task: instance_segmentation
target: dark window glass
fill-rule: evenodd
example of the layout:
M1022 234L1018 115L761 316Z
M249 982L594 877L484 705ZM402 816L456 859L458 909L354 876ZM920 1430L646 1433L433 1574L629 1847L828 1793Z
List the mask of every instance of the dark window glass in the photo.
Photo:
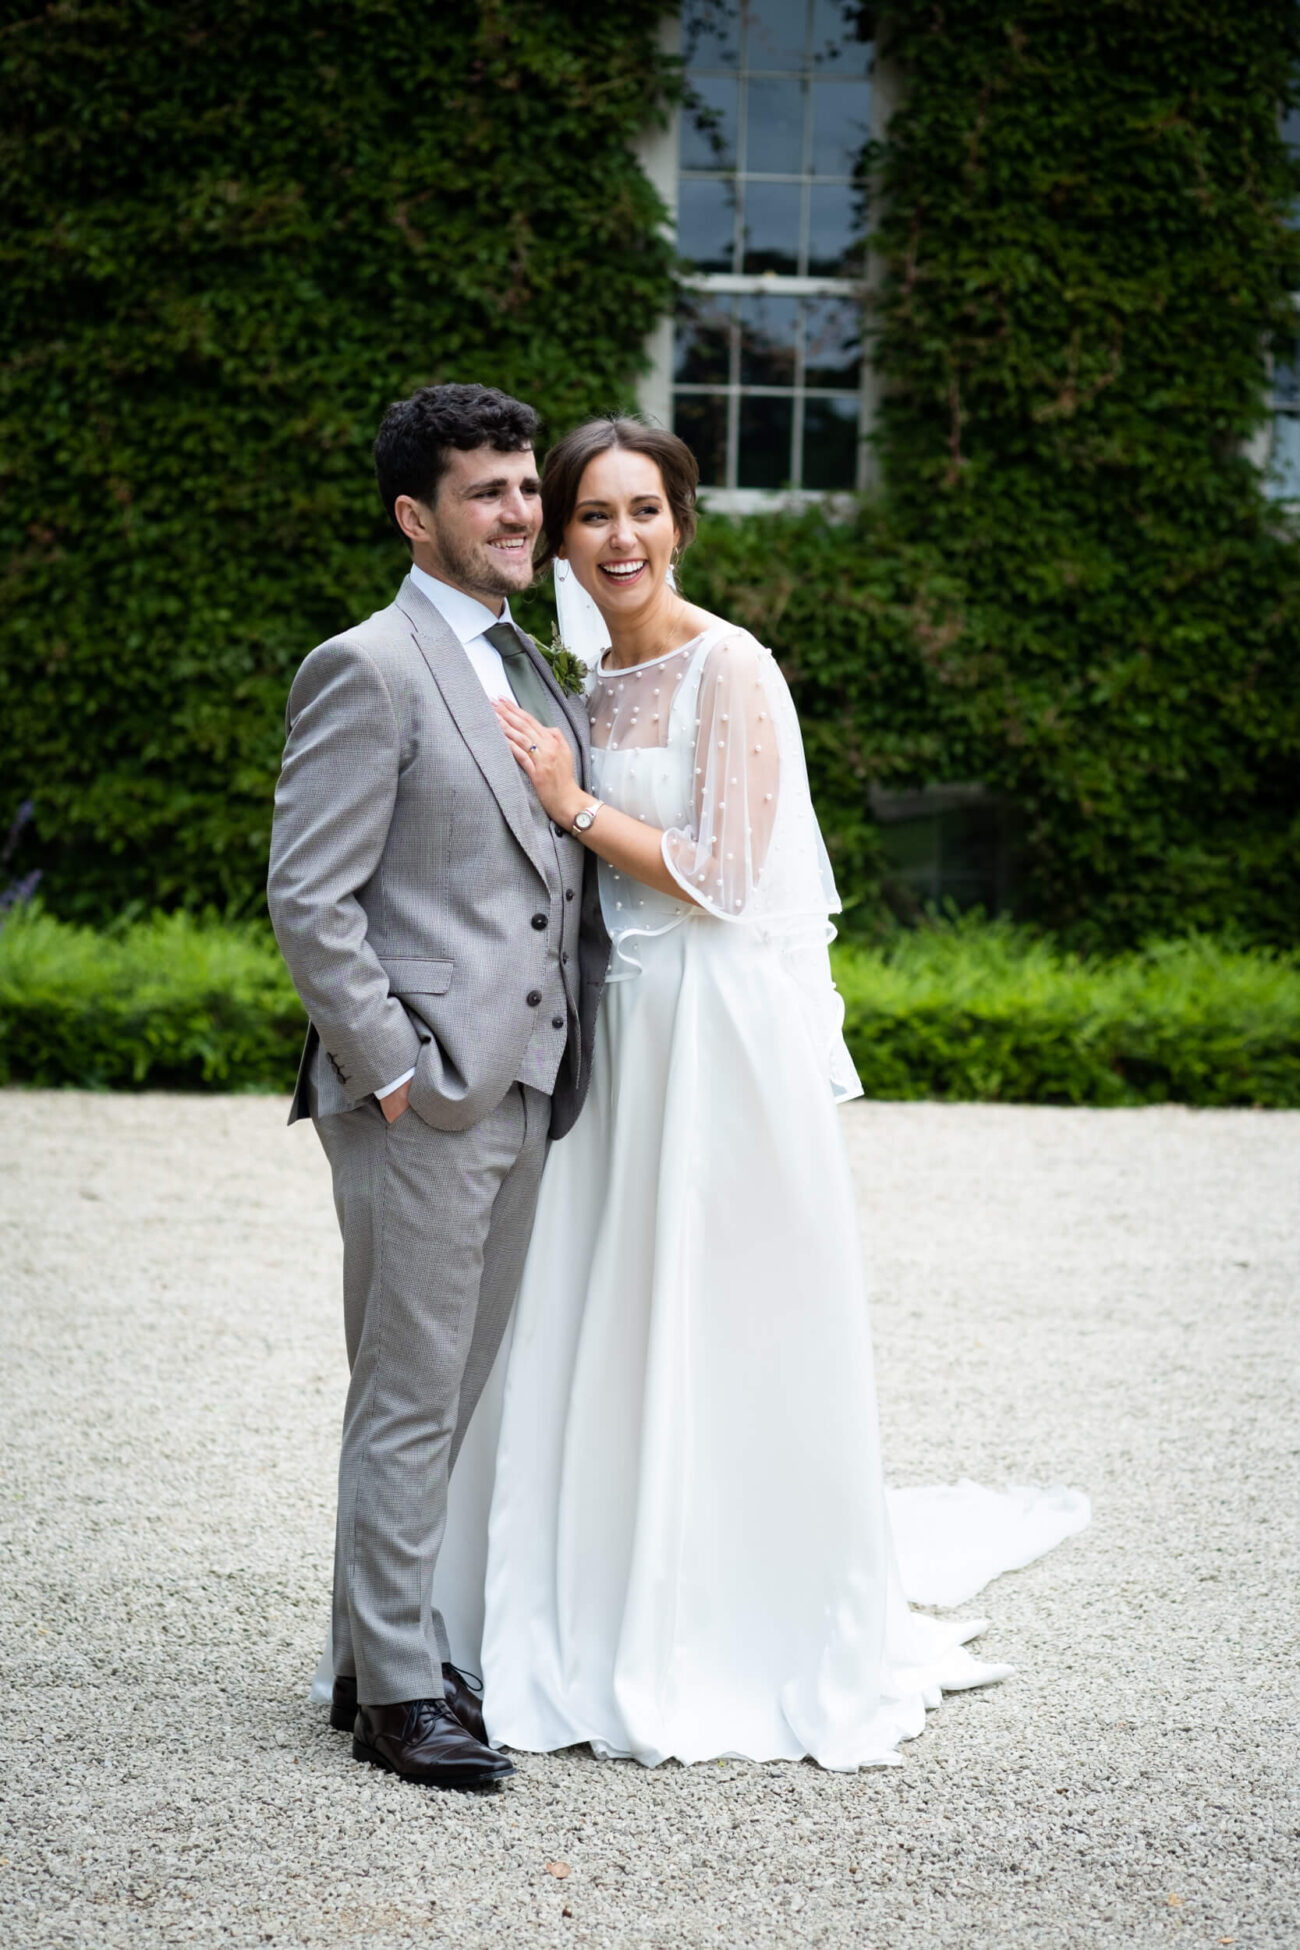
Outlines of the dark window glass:
M735 67L739 58L739 0L685 0L682 11L684 56L688 66L711 67Z
M1281 407L1300 408L1300 345L1293 341L1290 346L1275 357L1272 388L1274 404Z
M758 295L742 298L739 303L741 329L740 376L742 384L792 386L795 378L795 347L799 300Z
M849 276L857 270L861 254L855 193L849 185L814 185L810 192L808 271L810 275Z
M1274 417L1272 449L1270 458L1271 492L1275 498L1291 501L1300 500L1300 416L1289 413L1280 413Z
M873 49L869 34L867 8L855 0L815 0L813 26L813 59L816 67L848 75L860 76L870 74Z
M678 382L696 384L725 384L729 380L731 304L728 299L711 300L703 295L683 299L677 315L674 350L674 377Z
M869 82L814 82L812 89L813 132L812 167L815 174L847 177L853 174L869 135L871 95Z
M674 430L692 451L699 465L701 485L717 487L726 485L727 400L725 395L679 395L675 397Z
M804 139L805 87L799 80L761 79L748 83L746 150L746 170L773 174L798 174L804 169Z
M793 420L793 402L792 398L743 396L740 400L738 486L750 488L782 488L791 480L791 440Z
M701 272L732 272L735 223L733 191L729 181L687 180L680 181L678 204L678 246L682 255Z
M744 199L745 242L742 270L751 273L771 272L794 275L799 271L798 252L801 188L796 184L750 182L745 184Z
M838 399L810 398L805 400L802 483L805 488L821 490L852 490L856 483L859 422L859 403L856 397Z
M805 324L805 383L811 387L857 386L860 379L861 341L861 314L857 303L840 298L822 297L806 301Z
M750 68L761 71L798 69L804 65L806 9L801 0L747 0L746 11L748 26L746 62Z
M683 106L680 161L683 169L721 170L735 168L736 160L738 81L727 77L692 77L688 102Z

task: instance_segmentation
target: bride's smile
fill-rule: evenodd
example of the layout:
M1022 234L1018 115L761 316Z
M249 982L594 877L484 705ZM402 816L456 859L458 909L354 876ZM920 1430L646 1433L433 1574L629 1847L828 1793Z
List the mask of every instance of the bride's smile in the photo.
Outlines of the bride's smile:
M615 663L636 663L667 648L685 608L668 581L669 566L682 538L667 497L659 468L651 456L618 447L595 455L584 468L560 552L587 593L597 602L611 630ZM683 639L699 624L692 623L679 632Z

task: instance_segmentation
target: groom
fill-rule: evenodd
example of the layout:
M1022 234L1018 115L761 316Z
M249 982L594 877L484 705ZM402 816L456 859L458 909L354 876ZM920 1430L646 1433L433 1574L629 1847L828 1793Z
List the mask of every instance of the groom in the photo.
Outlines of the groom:
M442 384L389 407L374 446L380 496L413 561L393 604L315 648L292 684L271 848L268 901L277 938L311 1021L290 1119L310 1114L329 1160L344 1246L344 1320L351 1375L342 1434L333 1601L334 1726L353 1728L353 1756L436 1786L481 1785L513 1773L509 1759L489 1747L478 1701L456 1669L430 1592L445 1524L448 1477L506 1326L525 1256L548 1139L570 1130L585 1094L607 951L592 857L573 835L548 821L511 753L490 700L510 697L567 735L584 779L589 758L584 710L561 694L533 643L511 621L508 598L528 588L541 517L533 409L485 386Z

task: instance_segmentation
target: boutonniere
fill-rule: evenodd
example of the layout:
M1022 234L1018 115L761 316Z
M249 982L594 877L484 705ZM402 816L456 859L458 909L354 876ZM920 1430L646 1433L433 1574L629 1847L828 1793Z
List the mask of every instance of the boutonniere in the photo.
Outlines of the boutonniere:
M588 666L562 642L557 627L553 626L550 646L537 645L546 660L562 693L567 696L577 696L583 691L588 675Z

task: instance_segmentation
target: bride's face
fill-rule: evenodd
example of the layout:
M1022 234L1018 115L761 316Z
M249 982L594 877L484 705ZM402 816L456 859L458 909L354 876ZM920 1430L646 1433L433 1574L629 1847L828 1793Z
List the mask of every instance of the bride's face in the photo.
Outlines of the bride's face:
M613 447L595 457L584 469L572 518L566 527L560 555L569 562L580 583L606 614L632 617L663 590L673 548L679 539L658 465L647 455Z

